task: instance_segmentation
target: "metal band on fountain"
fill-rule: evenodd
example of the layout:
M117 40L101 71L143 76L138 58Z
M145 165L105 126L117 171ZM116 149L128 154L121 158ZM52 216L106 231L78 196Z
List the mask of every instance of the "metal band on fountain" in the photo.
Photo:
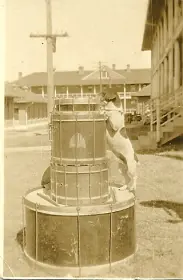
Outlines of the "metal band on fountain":
M100 104L98 98L94 97L77 98L71 97L73 98L57 99L55 100L55 104L51 119L51 138L52 148L50 168L51 172L51 189L50 198L57 202L58 204L77 205L78 202L81 205L103 203L109 199L110 193L108 187L108 166L106 156L106 128L105 115L100 113Z

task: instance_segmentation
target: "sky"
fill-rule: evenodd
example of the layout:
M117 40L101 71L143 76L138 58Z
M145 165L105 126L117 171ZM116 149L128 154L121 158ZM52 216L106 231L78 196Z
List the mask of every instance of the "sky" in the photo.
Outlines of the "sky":
M148 0L52 0L52 26L53 32L58 33L64 31L68 32L70 38L57 38L57 51L53 56L54 61L53 64L57 71L76 70L81 65L87 70L95 70L99 61L111 67L114 62L117 69L126 68L127 63L132 68L150 68L150 52L142 52L141 50L146 14ZM33 72L46 71L46 43L45 39L39 38L30 38L30 33L46 33L46 4L45 0L6 0L6 41L5 46L6 52L5 75L5 79L9 81L15 80L18 76L18 72L22 72L24 76Z

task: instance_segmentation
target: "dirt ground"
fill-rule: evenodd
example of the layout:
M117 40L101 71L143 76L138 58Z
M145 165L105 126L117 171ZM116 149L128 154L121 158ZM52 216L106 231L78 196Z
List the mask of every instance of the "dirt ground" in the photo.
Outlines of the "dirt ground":
M10 131L5 132L5 147L14 147L21 146L19 147L38 146L42 146L49 145L49 139L48 132L47 128L44 128L40 127L42 128L38 128L31 130L33 131L26 131L18 132L14 131L8 132ZM137 142L138 138L138 135L142 135L146 133L149 129L149 127L135 124L136 125L128 125L127 128L127 132L129 137L134 144L135 148L137 147L138 150L138 146Z
M138 168L138 177L136 211L136 221L138 250L133 263L125 266L120 266L113 271L112 274L96 275L96 277L118 277L122 278L126 277L155 278L172 278L181 277L181 265L183 268L183 193L182 189L183 183L183 161L151 155L139 155L141 164ZM4 187L5 199L4 205L5 213L4 236L4 277L53 277L55 276L29 266L23 255L22 250L16 239L18 231L22 229L22 197L28 189L36 187L40 185L40 180L43 172L49 163L49 152L44 152L33 151L31 152L6 153L4 158L5 172L5 189ZM117 168L115 160L111 156L111 168L112 172L111 176L118 178Z
M7 148L23 147L38 146L46 146L50 144L48 133L46 133L46 130L40 130L40 133L36 132L37 131L25 132L7 132L5 133L4 142L4 147ZM43 133L45 134L42 134Z

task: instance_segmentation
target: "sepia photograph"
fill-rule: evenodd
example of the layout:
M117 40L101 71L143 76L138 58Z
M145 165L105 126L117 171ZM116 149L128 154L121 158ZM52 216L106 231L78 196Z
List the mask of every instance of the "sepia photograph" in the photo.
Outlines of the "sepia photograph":
M0 258L2 265L2 278L118 278L122 279L183 278L183 0L7 0L0 2L0 26L2 26L1 54L2 138L4 142L2 150L1 185L2 235L1 239L2 247Z

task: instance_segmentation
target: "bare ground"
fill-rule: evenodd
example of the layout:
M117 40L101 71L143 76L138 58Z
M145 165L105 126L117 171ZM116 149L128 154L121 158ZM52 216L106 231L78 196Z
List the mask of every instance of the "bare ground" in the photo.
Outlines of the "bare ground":
M49 139L49 137L47 133L41 134L43 132L47 132L42 129L40 129L40 133L36 132L37 131L23 132L7 132L5 133L4 144L5 148L23 147L38 146L45 146L50 144Z
M136 215L137 238L138 250L136 254L135 260L131 265L121 266L112 271L112 274L96 275L96 277L125 277L170 278L183 277L183 271L181 272L181 265L183 268L183 193L182 189L183 183L183 161L151 155L139 155L141 164L138 168L138 181L137 192ZM4 238L4 262L4 276L9 277L13 276L18 277L55 277L43 271L30 267L24 258L20 245L16 241L17 232L22 228L22 197L28 189L39 186L41 177L43 172L49 163L49 153L43 152L34 152L5 153L5 203L4 207L5 211ZM114 177L119 178L117 173L116 162L111 157L111 169Z

